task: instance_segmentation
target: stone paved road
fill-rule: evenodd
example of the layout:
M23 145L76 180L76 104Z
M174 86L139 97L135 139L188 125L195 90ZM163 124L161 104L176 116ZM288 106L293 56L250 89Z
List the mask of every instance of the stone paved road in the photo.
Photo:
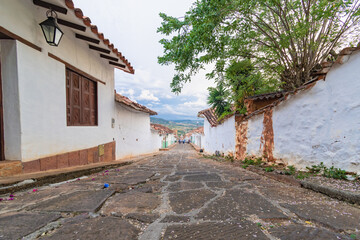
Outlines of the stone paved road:
M307 190L282 184L242 169L220 164L211 160L202 158L187 144L181 144L169 151L155 157L150 157L138 163L118 169L114 169L76 180L42 187L35 192L29 191L15 193L15 200L0 202L0 239L95 239L139 239L143 240L160 239L280 239L352 239L360 236L360 209L356 207ZM103 183L110 183L110 188L103 189Z

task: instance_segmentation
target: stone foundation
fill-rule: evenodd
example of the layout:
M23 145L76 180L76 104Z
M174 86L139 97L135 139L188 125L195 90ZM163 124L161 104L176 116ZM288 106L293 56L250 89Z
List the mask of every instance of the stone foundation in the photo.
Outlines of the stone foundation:
M102 148L98 146L94 147L56 155L22 163L22 173L28 173L58 169L77 166L90 164L100 162L109 162L115 160L115 150L116 142L114 141L109 143L104 144L104 149L103 154L99 155L99 149ZM1 177L1 171L0 174Z

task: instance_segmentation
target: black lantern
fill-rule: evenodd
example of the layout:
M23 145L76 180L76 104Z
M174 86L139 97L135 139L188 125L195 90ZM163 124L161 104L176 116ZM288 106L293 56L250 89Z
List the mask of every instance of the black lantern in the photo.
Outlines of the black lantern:
M42 26L41 27L45 38L48 44L52 46L58 46L61 39L63 35L63 33L57 24L57 16L56 12L50 9L46 12L46 16L49 18L38 25Z

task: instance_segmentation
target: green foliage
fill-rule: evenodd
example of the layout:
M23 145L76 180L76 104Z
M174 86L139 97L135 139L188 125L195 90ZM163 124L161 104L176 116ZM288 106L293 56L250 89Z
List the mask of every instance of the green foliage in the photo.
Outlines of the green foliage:
M323 177L324 176L328 178L340 179L347 180L346 171L339 168L334 168L333 166L330 168L325 168L323 173Z
M266 167L265 170L265 172L273 172L274 171L273 167Z
M346 171L339 168L336 168L333 166L329 168L327 168L321 161L321 163L317 165L313 165L310 167L306 167L310 174L311 173L317 174L321 174L325 177L337 179L340 179L347 180Z
M270 85L277 81L285 90L297 87L309 79L311 71L321 62L329 57L329 52L358 41L360 11L359 6L359 0L317 0L311 1L285 0L199 0L193 4L191 9L181 18L172 17L160 12L162 22L157 31L166 37L160 41L164 49L164 54L158 58L158 62L163 65L174 64L176 72L171 83L172 92L179 93L185 83L191 81L191 77L210 63L215 63L213 70L206 77L215 78L222 74L234 61L235 63L249 58L266 79L265 83ZM256 73L253 78L257 79Z
M357 238L356 234L351 234L350 237L351 239L355 239L356 240Z
M285 175L294 175L296 172L296 168L294 166L290 165L288 167L287 165L287 170L285 171Z
M302 180L310 176L310 174L308 173L299 172L296 176L296 179L301 179Z
M256 159L256 160L254 164L255 165L259 166L259 164L260 166L263 162L261 157L257 158Z
M316 174L322 172L326 169L326 167L323 163L322 161L321 163L317 165L313 165L310 167L306 167L306 168L310 173L314 173Z
M228 100L229 96L229 91L225 88L223 83L219 83L214 89L214 87L210 87L208 88L209 94L207 103L214 109L216 114L220 117L221 116L225 113L227 114L227 113L231 112L231 105Z
M230 155L226 155L225 158L226 161L234 162L235 158L234 160L234 156Z
M244 164L253 165L255 164L255 161L253 159L245 158L243 162Z

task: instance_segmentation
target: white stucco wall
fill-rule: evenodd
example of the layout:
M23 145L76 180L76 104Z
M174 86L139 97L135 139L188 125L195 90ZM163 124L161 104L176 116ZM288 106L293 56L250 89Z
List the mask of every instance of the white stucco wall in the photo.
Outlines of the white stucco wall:
M150 126L150 119L149 114L132 110L128 108L121 104L117 103L116 106L116 117L115 121L116 131L116 154L117 158L129 157L155 152L159 150L159 146L157 141L153 141L157 139L156 135L152 133Z
M360 96L359 92L360 88L360 53L356 52L350 57L349 61L341 65L333 66L329 73L327 74L326 81L318 81L314 87L309 90L298 93L274 108L273 117L274 139L274 157L282 159L287 162L298 167L303 167L322 162L328 166L334 165L336 167L360 173Z
M111 121L115 116L114 85L114 69L109 65L107 60L99 58L99 52L90 50L86 41L76 39L74 31L68 27L60 26L65 33L58 47L51 47L45 41L39 23L46 19L45 13L47 9L35 6L32 1L14 0L2 0L1 5L7 7L0 7L0 20L1 26L42 48L40 52L20 42L11 40L1 40L1 56L4 91L8 96L4 99L5 131L5 139L6 159L28 161L63 153L92 147L115 140L117 132L111 126ZM81 126L67 126L66 117L66 90L65 65L49 57L49 52L90 75L105 82L107 84L98 83L98 126L85 127ZM60 14L58 16L65 19L74 12L69 11L67 16ZM81 24L81 20L74 18L75 23ZM64 5L64 1L59 1L59 5ZM19 114L15 111L20 108ZM6 45L6 41L12 42Z
M202 142L203 138L203 134L195 133L191 136L193 136L193 143L199 147L199 148L203 148L203 144Z
M3 118L4 130L4 145L5 159L10 160L17 160L21 159L21 136L20 115L20 111L18 79L17 58L16 42L12 40L0 40L0 55L2 82L3 112L4 120Z
M248 120L247 139L247 155L256 156L262 156L263 154L262 152L261 139L263 128L263 121L264 115L262 114L258 114L260 115L256 115Z
M206 117L204 121L204 130L205 140L203 143L205 152L213 155L215 151L219 151L224 154L235 153L235 116L232 116L224 122L216 127L212 127L206 119Z
M162 141L163 137L161 136L160 135L158 131L151 129L151 144L153 144L156 150L159 150L162 146Z

